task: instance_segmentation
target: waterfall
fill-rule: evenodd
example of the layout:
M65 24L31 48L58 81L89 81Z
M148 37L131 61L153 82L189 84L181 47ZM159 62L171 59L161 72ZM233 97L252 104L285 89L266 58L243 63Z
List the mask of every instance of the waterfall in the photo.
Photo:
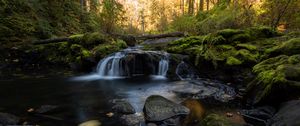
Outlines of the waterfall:
M138 75L153 75L162 77L166 77L169 65L168 54L168 53L157 51L145 51L138 49L133 49L129 48L113 54L106 57L99 62L97 68L97 74L102 78L120 78L133 76Z
M167 59L163 58L162 58L159 63L159 68L158 66L159 70L158 68L158 74L156 75L162 76L166 76L167 74L168 69L169 65L169 61Z
M122 58L126 55L121 52L118 52L101 60L98 64L97 69L97 73L102 77L121 77L123 73L121 72L123 72L121 64L121 58Z

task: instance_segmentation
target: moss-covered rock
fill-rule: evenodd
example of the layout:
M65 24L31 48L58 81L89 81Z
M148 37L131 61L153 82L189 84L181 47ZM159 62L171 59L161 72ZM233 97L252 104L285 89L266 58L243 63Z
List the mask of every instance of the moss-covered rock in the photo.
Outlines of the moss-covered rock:
M238 65L242 64L242 60L241 62L240 60L236 58L231 56L232 57L228 57L226 61L226 64L231 66L234 65Z
M300 54L300 38L293 38L295 39L291 39L288 41L284 42L281 44L272 48L267 50L266 52L270 54L272 56L276 56L281 54L288 55Z
M278 96L285 96L286 92L286 91L290 91L291 89L300 91L300 62L298 62L300 58L300 55L287 56L285 55L281 55L276 57L265 60L258 64L253 67L253 72L257 73L257 76L255 80L248 85L248 91L254 94L253 99L253 103L258 103L264 100L268 100L273 97L274 99L274 95ZM283 100L285 99L281 99L279 100Z
M216 114L210 114L206 116L203 121L203 126L232 126L232 125L228 119L224 116L223 116Z
M115 40L111 37L98 32L95 32L93 33L79 34L70 36L69 39L70 37L70 43L74 44L78 44L84 46L82 47L90 49L96 46L100 44L110 43Z

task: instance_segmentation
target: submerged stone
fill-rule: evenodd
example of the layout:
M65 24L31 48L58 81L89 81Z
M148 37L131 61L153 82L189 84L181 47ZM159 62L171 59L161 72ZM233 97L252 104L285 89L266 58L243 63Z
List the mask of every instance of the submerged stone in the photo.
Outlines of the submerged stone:
M20 119L20 118L14 115L8 113L4 113L0 112L0 125L5 125L3 126L10 125L15 125L19 123Z
M119 100L117 99L112 102L115 104L112 108L113 110L119 113L128 114L133 114L135 113L135 109L133 107L128 101L124 100Z
M144 107L144 111L145 119L148 121L160 121L176 116L185 115L189 114L190 110L184 106L175 103L161 96L157 95L153 95L149 97L146 100Z
M140 126L141 123L145 122L144 115L143 117L142 113L135 113L137 114L124 115L120 117L122 118L120 118L123 125L130 126Z
M101 122L97 120L89 120L91 121L87 121L80 124L77 126L101 126Z

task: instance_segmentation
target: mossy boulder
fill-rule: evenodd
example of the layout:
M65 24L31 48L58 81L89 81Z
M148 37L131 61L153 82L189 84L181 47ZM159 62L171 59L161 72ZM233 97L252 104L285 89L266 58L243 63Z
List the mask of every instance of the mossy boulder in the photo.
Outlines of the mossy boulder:
M272 56L276 56L281 54L288 55L300 54L300 38L294 38L282 43L282 44L279 45L267 50L266 53L268 53Z
M107 35L103 34L99 32L92 32L94 33L79 34L70 36L69 39L70 37L70 42L73 44L77 44L81 45L85 48L91 49L92 48L97 45L102 44L109 43L113 41L113 38Z
M119 40L113 41L110 43L101 44L97 46L94 47L91 52L94 56L96 60L99 60L103 58L108 55L118 51L122 49L127 48L127 44L122 40L121 40L117 39Z
M298 92L299 92L300 88L300 60L300 56L299 54L297 55L289 56L285 55L281 55L276 57L265 60L258 64L253 67L253 72L257 74L257 76L255 80L251 82L248 86L248 91L252 96L253 100L252 98L253 103L258 103L265 100L268 101L276 99L276 101L283 101L287 99L293 95L286 96L286 92L288 92L292 94Z
M203 126L231 126L234 124L230 123L230 122L226 117L221 115L215 114L210 114L206 116L203 121Z

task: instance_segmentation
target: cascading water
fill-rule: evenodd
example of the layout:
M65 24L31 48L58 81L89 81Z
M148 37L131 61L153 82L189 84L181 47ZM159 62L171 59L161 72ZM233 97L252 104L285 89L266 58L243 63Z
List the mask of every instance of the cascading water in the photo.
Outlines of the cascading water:
M110 56L105 58L98 63L97 69L97 73L102 77L120 77L122 74L122 65L120 61L121 61L121 57L122 58L126 55L121 52L118 52Z
M167 74L168 69L169 67L169 63L168 59L164 58L162 58L159 63L159 65L158 74L156 75L162 76L166 76Z
M101 78L119 78L128 77L134 75L141 75L148 74L162 77L166 77L169 66L168 53L157 51L143 51L139 49L131 48L129 48L113 54L101 60L98 64L97 69L97 73L100 77Z

